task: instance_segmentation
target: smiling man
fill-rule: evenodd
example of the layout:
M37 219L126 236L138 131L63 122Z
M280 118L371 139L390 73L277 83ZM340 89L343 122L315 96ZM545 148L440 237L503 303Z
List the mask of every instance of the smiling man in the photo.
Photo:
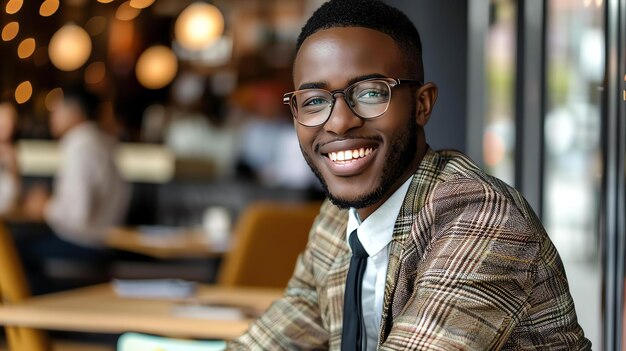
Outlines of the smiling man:
M275 303L244 335L230 345L230 349L435 350L590 350L590 345L578 323L563 266L542 225L521 195L504 183L483 173L463 154L453 151L432 151L427 144L424 131L437 97L436 85L424 82L419 33L403 13L381 2L372 0L332 0L316 10L299 35L293 73L296 91L285 94L284 102L290 106L304 157L325 188L328 198L313 226L306 250L300 257L284 297Z

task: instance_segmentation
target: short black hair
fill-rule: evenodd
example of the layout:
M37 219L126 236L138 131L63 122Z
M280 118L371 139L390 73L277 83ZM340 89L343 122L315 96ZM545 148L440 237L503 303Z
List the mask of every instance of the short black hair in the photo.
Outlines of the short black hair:
M81 86L68 86L62 88L63 92L63 100L66 102L76 103L81 109L87 119L92 120L97 119L97 110L100 105L100 98L85 89Z
M316 10L303 27L297 39L296 48L296 53L308 37L321 30L338 27L362 27L372 29L388 35L395 41L406 57L407 68L411 77L402 77L423 80L422 44L418 30L408 17L401 11L379 0L330 0Z

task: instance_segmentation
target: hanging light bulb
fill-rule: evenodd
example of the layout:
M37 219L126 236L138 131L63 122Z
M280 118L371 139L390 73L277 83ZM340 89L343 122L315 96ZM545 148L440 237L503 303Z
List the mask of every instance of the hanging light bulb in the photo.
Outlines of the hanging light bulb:
M63 71L72 71L81 67L88 59L91 54L92 45L91 40L87 32L82 28L74 24L67 24L57 31L52 37L49 44L48 51L50 59L54 66Z
M190 5L182 11L175 23L175 36L180 45L186 49L194 51L198 51L208 47L219 39L224 30L224 19L219 9L212 5L198 2Z

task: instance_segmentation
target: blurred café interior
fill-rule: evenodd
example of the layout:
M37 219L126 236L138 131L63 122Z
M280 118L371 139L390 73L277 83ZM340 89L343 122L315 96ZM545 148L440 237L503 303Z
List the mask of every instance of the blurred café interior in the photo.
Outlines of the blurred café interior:
M282 293L325 194L301 154L290 113L282 103L282 94L292 89L291 73L296 38L305 21L324 0L4 0L0 1L0 173L7 172L11 181L0 180L0 325L0 350L110 350L193 350L176 343L194 340L199 349L220 350ZM626 0L465 0L417 1L385 0L408 14L422 35L426 79L440 86L439 101L427 130L428 142L434 149L451 148L462 150L489 172L520 190L541 218L563 259L581 325L596 350L621 350L624 327L624 258L626 251L626 178L624 170L626 146ZM84 179L100 183L102 200L123 189L114 211L121 212L115 225L101 229L87 246L73 235L56 237L59 228L71 228L84 207L99 207L73 192ZM90 131L55 127L63 118L59 104L69 95L76 99L98 98L89 116ZM109 155L93 154L113 162L110 170L91 165L88 159L77 169L62 169L72 145L88 148L115 140ZM106 174L114 168L123 182L115 185Z

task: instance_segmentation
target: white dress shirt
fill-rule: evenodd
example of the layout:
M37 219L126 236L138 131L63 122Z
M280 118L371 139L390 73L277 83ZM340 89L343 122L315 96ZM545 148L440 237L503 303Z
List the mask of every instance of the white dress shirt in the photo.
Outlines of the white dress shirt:
M363 350L375 350L377 346L382 314L386 276L388 265L388 250L393 234L394 225L413 177L410 177L388 200L362 222L355 208L351 208L349 212L349 219L347 229L347 237L356 229L362 245L369 255L362 285L362 301L364 322L366 331L366 343Z
M108 136L99 130L96 125L90 122L85 122L69 130L60 143L61 162L55 178L55 183L53 195L46 208L45 217L46 221L61 238L79 245L95 247L101 246L107 228L113 226L122 224L127 210L129 199L129 187L119 173L114 161L115 149L115 142Z

